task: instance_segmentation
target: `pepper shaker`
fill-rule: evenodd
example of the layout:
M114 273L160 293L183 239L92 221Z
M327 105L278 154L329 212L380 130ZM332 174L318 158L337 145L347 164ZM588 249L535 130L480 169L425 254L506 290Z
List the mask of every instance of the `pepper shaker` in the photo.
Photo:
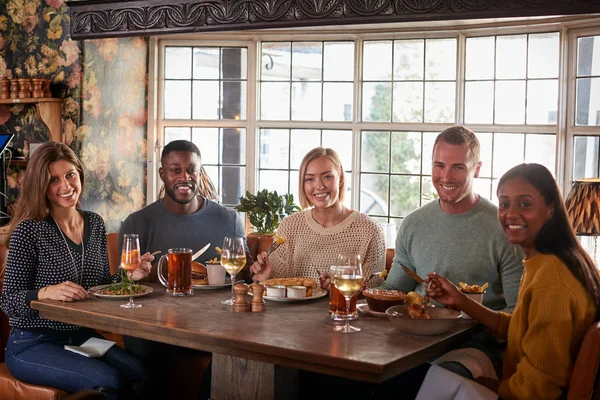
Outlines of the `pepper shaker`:
M253 296L251 304L251 312L262 312L266 310L266 305L263 297L265 289L264 285L258 283L250 284L250 288L252 291Z
M233 312L246 312L250 311L251 306L247 299L246 294L247 296L249 288L247 284L239 283L234 286L234 295L235 297L233 305Z

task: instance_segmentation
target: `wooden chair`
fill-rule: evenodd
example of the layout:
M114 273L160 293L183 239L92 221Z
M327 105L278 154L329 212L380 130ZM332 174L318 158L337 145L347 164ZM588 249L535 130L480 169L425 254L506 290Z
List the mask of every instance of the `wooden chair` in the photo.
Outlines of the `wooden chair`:
M118 246L118 233L106 233L108 258L111 274L117 274L120 262L120 252Z
M581 346L572 372L567 395L567 400L577 400L600 399L600 382L599 378L600 354L600 322L595 322L588 330Z

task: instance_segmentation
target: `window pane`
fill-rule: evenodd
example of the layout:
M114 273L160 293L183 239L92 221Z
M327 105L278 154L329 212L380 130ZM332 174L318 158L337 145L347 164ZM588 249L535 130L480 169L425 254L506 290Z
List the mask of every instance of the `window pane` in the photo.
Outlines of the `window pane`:
M322 81L322 65L323 51L321 42L294 42L292 45L292 80L297 81Z
M219 73L220 67L219 48L215 47L212 48L208 47L193 47L193 79L219 79L220 77Z
M480 143L480 160L482 163L480 170L480 177L484 178L492 176L492 141L493 135L490 133L486 133L476 132L476 135Z
M294 82L292 85L292 120L304 120L321 121L321 98L322 84L319 82Z
M354 42L324 42L324 80L329 81L353 81L354 77Z
M360 212L370 214L368 213L383 215L387 214L388 195L389 185L389 179L387 175L361 174Z
M191 79L192 56L191 47L166 47L165 52L165 79Z
M574 157L573 180L583 179L584 178L594 178L598 177L599 165L599 159L600 137L587 137L580 136L575 137L574 148Z
M300 206L299 195L299 171L290 171L289 176L289 186L288 193L292 194L294 199L294 203Z
M496 78L499 79L524 79L526 75L527 43L527 35L513 35L509 36L497 36L496 71Z
M394 42L394 80L422 80L424 77L423 64L424 66L424 40L420 39L418 40L398 40Z
M496 133L494 136L494 151L493 155L494 159L493 166L493 171L494 177L500 177L509 169L523 162L524 148L524 135L520 134L502 134Z
M221 81L221 93L222 101L221 118L225 119L246 120L247 81L246 81Z
M371 81L375 80L379 81L386 80L391 80L392 74L392 41L365 41L364 44L363 67L363 80L367 81Z
M302 160L308 151L320 145L320 130L296 129L291 131L290 168L299 169Z
M480 178L476 178L473 183L473 188L474 192L490 200L496 196L492 196L491 189L491 179Z
M557 124L558 95L558 80L534 80L527 82L527 124Z
M222 64L221 79L247 80L247 48L221 48Z
M584 37L578 38L577 45L577 76L583 76L600 75L600 55L598 55L600 43L600 36L591 36L589 37Z
M528 78L557 78L559 65L559 33L553 32L554 33L533 34L529 36L528 71Z
M261 129L260 134L260 168L274 168L287 169L289 166L289 130L285 129Z
M266 189L273 191L273 190L278 192L278 194L284 194L288 192L289 178L289 171L275 171L261 170L259 174L259 190ZM296 202L298 197L295 197Z
M384 132L362 131L362 138L361 161L361 171L370 172L381 172L385 173L389 172L390 132Z
M526 143L525 162L530 163L538 163L543 165L548 168L554 176L555 171L556 135L526 134Z
M454 82L425 82L425 122L451 123L455 121L455 94L456 86Z
M424 132L422 138L423 147L422 154L423 154L422 161L422 170L423 175L431 175L432 167L432 160L433 148L435 140L439 132Z
M219 164L219 151L217 151L220 147L219 128L192 128L192 142L196 144L200 150L201 154L201 160L203 164Z
M466 39L466 67L465 78L469 80L490 79L494 79L494 36L490 37L474 37Z
M456 39L426 39L426 63L425 76L427 80L456 80Z
M495 122L501 124L523 124L525 121L525 81L497 81L496 84L495 111Z
M237 128L221 128L222 140L222 164L245 164L246 134L246 130Z
M190 119L191 113L191 81L165 81L164 106L165 119Z
M220 193L223 204L239 204L239 199L245 192L245 167L229 167L225 166L221 168L222 177L221 180L222 183Z
M394 84L393 101L393 122L423 122L423 82L399 82Z
M465 82L465 123L493 123L494 105L494 81L488 81L486 82Z
M396 216L405 216L412 211L419 207L420 197L420 185L421 179L417 176L391 176L391 200L390 204L391 208L391 215Z
M376 83L363 83L363 107L362 112L364 121L391 122L391 103L392 99L391 92L391 83L378 82Z
M326 83L324 85L323 102L326 106L323 110L323 121L352 121L353 89L352 83Z
M288 42L266 42L262 44L261 80L266 81L290 81L291 61L291 44Z
M343 167L346 171L350 171L352 167L352 131L348 130L323 130L322 135L322 146L328 148L334 149L338 154L341 160Z
M600 78L577 78L576 109L576 124L586 126L595 126L600 125Z
M392 132L391 141L391 149L392 153L391 158L391 173L419 174L421 165L421 135L417 132Z
M186 127L165 127L165 132L164 143L165 145L173 141L178 140L190 140L190 128Z
M421 191L420 206L424 205L431 201L432 201L436 198L437 194L433 185L432 182L431 176L424 176L421 180Z
M282 83L268 82L262 82L261 87L261 119L266 120L289 120L290 116L290 84L287 82Z
M219 119L219 81L193 81L193 119Z

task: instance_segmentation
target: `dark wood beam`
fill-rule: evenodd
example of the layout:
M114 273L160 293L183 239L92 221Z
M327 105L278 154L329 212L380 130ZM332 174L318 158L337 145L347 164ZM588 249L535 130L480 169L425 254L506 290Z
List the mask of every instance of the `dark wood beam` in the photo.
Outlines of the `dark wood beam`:
M117 0L81 0L68 2L71 24L71 38L76 39L128 36L137 36L231 30L374 23L516 17L587 14L600 12L600 0L144 0L125 1Z

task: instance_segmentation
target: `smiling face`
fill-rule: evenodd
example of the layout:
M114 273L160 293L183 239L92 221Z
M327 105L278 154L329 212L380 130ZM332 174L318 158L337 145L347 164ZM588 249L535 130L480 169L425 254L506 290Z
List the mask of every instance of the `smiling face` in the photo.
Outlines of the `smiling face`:
M175 202L183 205L188 204L195 198L198 188L198 183L201 165L201 161L196 153L184 151L171 151L162 161L162 165L159 171L160 178L164 183L166 196Z
M446 212L452 214L462 213L470 210L477 203L477 196L473 191L473 179L479 176L479 171L481 166L481 162L476 163L469 159L470 152L469 148L466 144L454 145L441 141L434 147L432 169L432 182L439 196L442 209Z
M76 207L82 188L80 176L75 166L66 160L59 160L49 164L48 169L50 176L49 184L47 188L46 195L50 205L50 209Z
M306 198L317 208L327 208L340 202L339 196L340 192L340 187L342 184L343 176L330 158L326 156L322 156L313 160L307 165L306 172L304 176L304 190Z
M554 211L554 205L547 205L545 199L537 189L523 177L515 177L507 180L499 187L497 192L499 201L498 218L503 228L511 243L520 245L525 254L528 258L536 254L535 241L538 234L547 220L551 218Z

